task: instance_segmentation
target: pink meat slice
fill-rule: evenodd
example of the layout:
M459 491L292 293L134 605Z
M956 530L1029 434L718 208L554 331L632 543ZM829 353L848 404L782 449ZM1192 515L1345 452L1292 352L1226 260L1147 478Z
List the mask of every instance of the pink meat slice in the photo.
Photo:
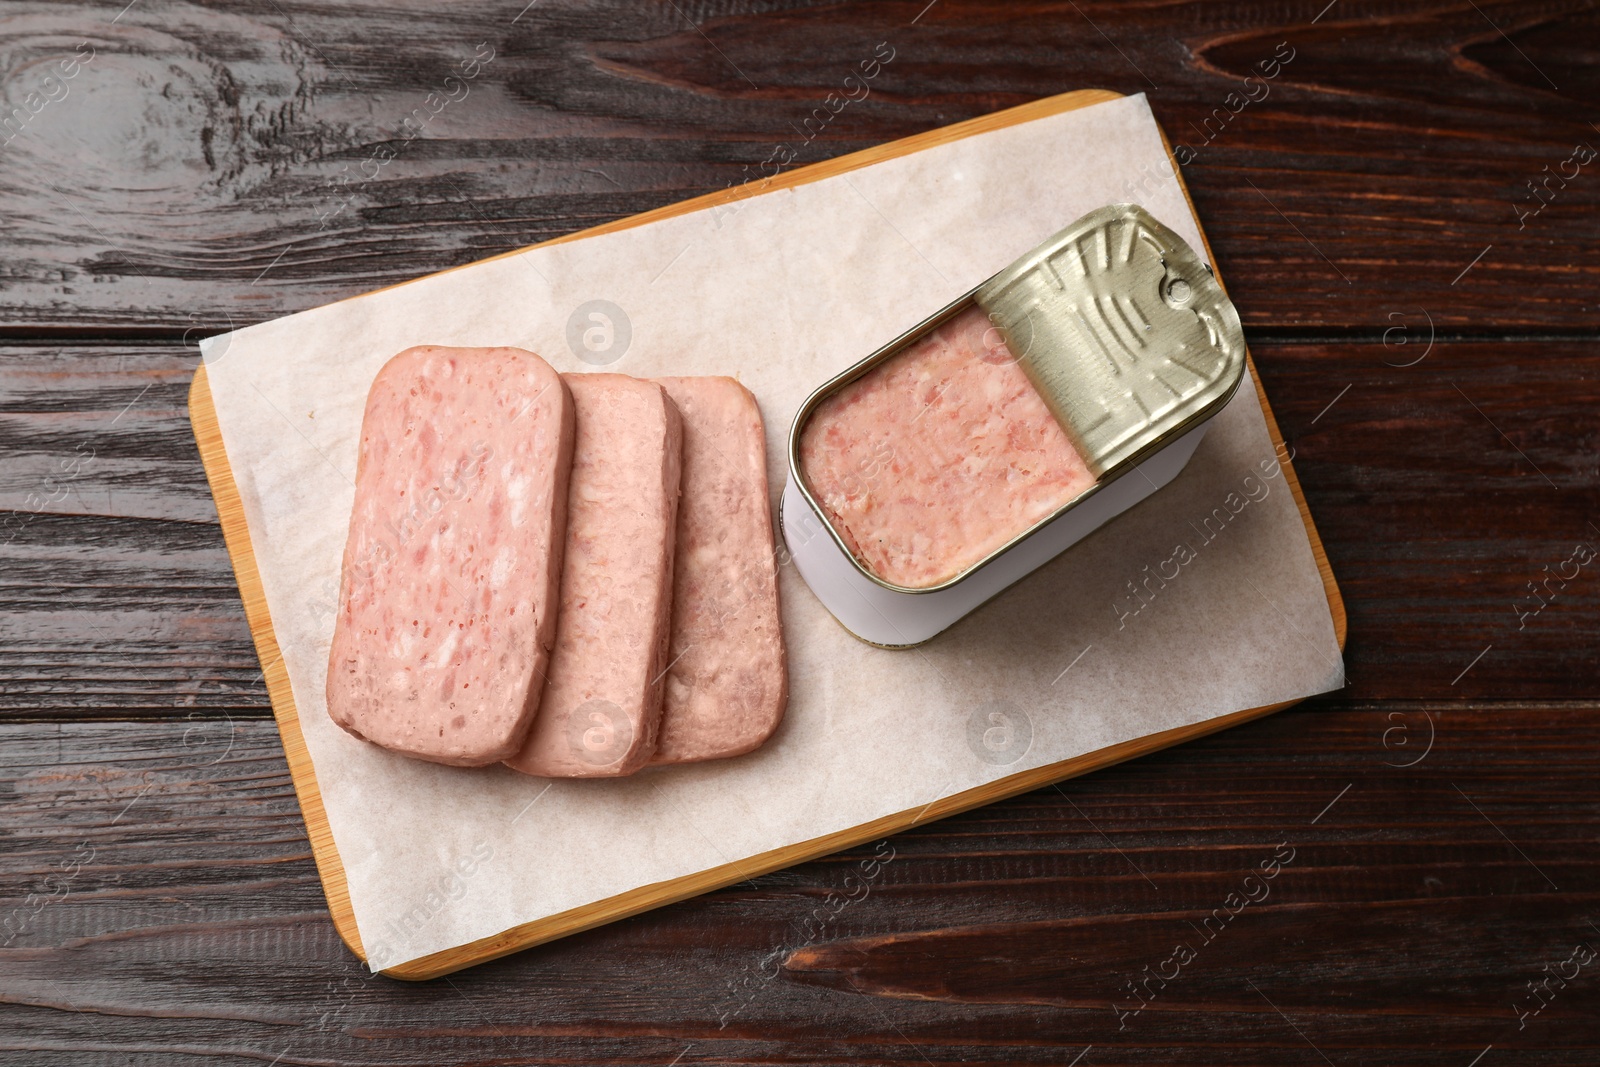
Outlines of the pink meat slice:
M661 710L672 601L672 573L680 483L683 427L677 408L659 385L622 374L565 374L577 408L577 437L569 492L568 525L556 639L540 713L521 752L505 762L521 772L548 777L594 777L626 775L645 765L655 750Z
M448 348L427 346L402 351L380 370L367 398L359 451L355 500L344 555L339 609L330 654L326 692L329 715L346 731L375 744L425 760L469 767L497 762L518 751L535 716L554 633L575 425L572 399L557 373L535 354L514 348Z
M856 558L881 579L910 589L937 585L955 577L1090 488L1095 479L982 310L974 304L919 341L819 403L800 434L800 459L804 481Z
M661 728L653 764L683 763L744 754L762 744L780 724L787 702L787 675L781 625L762 418L754 396L735 379L724 377L676 377L657 379L679 408L685 423L682 482L675 556L671 639Z

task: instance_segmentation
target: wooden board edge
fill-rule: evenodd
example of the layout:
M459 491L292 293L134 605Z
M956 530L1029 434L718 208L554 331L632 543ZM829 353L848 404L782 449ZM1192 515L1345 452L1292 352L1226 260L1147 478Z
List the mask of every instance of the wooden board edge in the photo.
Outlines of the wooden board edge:
M348 947L364 962L366 958L350 901L347 877L332 835L313 765L300 726L296 703L274 631L241 500L227 457L203 361L197 368L190 387L188 402L191 424L222 527L226 549L235 572L247 622L258 653L271 704L319 874L337 932Z
M1342 654L1346 645L1348 623L1344 602L1324 546L1316 527L1292 463L1292 455L1284 441L1255 365L1247 350L1247 360L1259 402L1282 469L1294 500L1298 508L1323 585L1338 646Z
M1246 360L1267 428L1293 499L1297 505L1324 588L1337 643L1342 653L1346 646L1347 624L1346 609L1329 560L1292 464L1292 454L1288 451L1257 370L1247 346ZM1186 203L1196 220L1199 216L1182 174L1182 166L1175 158L1170 141L1158 122L1157 127ZM1207 262L1211 264L1214 276L1226 294L1226 285L1204 229L1197 221Z
M530 251L614 232L812 182L845 173L883 161L1017 124L1121 98L1125 94L1103 89L1082 89L1047 97L823 161L667 205L528 246L347 298L353 300Z
M835 833L666 882L645 886L384 970L386 976L406 980L427 980L866 842L931 821L1098 770L1282 710L1299 701L1290 701L1234 713L1126 742L1076 758L1013 775L936 801L917 812L900 812ZM272 626L239 495L227 461L203 363L197 370L190 392L191 419L245 607L246 616L266 673L269 694L334 925L347 946L365 963L366 958L350 902L347 878L334 843ZM1122 97L1109 90L1087 89L1053 96L664 207L489 258L500 259L538 248L621 230L779 189L797 186L980 133ZM1345 645L1346 619L1342 598L1252 359L1250 369L1266 423L1303 522L1322 579L1339 647ZM1175 158L1173 168L1192 213L1193 204ZM1201 227L1208 262L1216 262Z
M844 850L921 825L1096 771L1256 719L1300 703L1294 700L1233 713L1124 742L1077 757L1014 774L935 801L919 809L898 812L830 834L668 881L656 883L521 925L483 939L425 956L379 973L412 982L431 979L551 941L684 900L739 882Z

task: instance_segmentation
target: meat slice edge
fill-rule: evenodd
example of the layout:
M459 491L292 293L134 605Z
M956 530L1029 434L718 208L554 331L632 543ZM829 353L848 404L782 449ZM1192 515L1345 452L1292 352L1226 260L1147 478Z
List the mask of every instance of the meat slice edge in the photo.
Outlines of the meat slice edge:
M779 726L787 704L788 680L779 609L775 547L768 488L763 422L755 397L735 379L724 377L669 377L657 379L680 409L684 421L683 470L675 558L671 638L660 735L652 764L674 764L737 756L759 747Z
M672 573L680 482L683 428L677 407L658 384L622 375L597 373L564 375L577 407L577 433L569 494L567 543L564 557L555 644L540 713L521 752L505 762L516 770L545 777L607 777L631 774L647 763L656 747L672 605Z
M340 601L330 653L326 693L330 717L347 732L388 749L433 762L470 767L498 762L519 750L535 717L554 636L575 429L575 405L561 377L540 357L520 349L422 347L402 351L381 368L367 397L358 460L356 495L342 565Z

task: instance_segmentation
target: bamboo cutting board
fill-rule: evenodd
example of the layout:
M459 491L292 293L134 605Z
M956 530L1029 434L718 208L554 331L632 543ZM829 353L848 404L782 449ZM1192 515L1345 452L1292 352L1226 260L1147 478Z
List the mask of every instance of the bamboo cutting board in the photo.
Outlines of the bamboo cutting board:
M647 885L402 964L382 973L412 981L434 977L833 852L1199 737L1282 709L1287 703L1248 709L1104 748L1072 759L1023 771L943 798L919 810L909 810L683 877ZM225 451L204 365L197 369L190 393L191 419L258 654L333 921L341 937L358 956L366 960L350 901L347 879L329 825L272 624L240 497ZM1118 94L1103 90L1084 90L1048 98L789 172L776 178L690 200L547 242L555 244L619 230L779 189L797 186L977 134L1118 98ZM1322 580L1335 635L1343 648L1347 621L1339 591L1252 362L1250 368L1269 434L1281 457L1286 480L1301 515Z

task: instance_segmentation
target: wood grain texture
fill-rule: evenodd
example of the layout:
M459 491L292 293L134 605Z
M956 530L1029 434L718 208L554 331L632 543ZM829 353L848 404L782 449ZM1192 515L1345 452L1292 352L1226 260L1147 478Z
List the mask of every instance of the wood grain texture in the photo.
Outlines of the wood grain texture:
M1335 357L1328 346L1258 346L1262 370L1334 567L1347 594L1354 636L1347 656L1350 692L1363 698L1529 697L1600 699L1600 585L1593 568L1570 565L1580 545L1600 552L1600 422L1600 363L1591 344L1438 342L1427 352L1425 327L1410 343L1345 347Z
M237 585L222 546L217 517L188 424L186 397L196 358L174 347L27 345L0 349L0 599L0 716L177 717L193 715L265 715L269 711L257 658L241 613Z
M1583 540L1600 547L1596 454L1600 452L1600 356L1585 342L1441 342L1413 368L1385 365L1414 359L1425 347L1425 333L1412 344L1255 344L1251 348L1351 615L1347 694L1354 699L1444 699L1514 693L1549 699L1600 699L1600 585L1587 570L1532 617L1528 581L1540 581ZM270 711L236 587L214 516L182 402L193 361L173 348L0 347L0 432L6 433L0 494L11 510L0 511L0 555L0 718L245 716L265 717ZM96 458L46 490L42 477L67 465L85 438ZM144 386L149 367L163 367L158 384L118 417ZM34 514L26 503L29 492L62 496ZM1491 643L1495 647L1457 682L1457 675ZM52 362L60 367L49 389L42 382Z
M0 954L0 1063L63 1065L719 1063L1594 1063L1599 1045L1591 967L1519 1030L1514 1008L1593 923L1599 607L1588 569L1521 627L1527 589L1600 519L1595 412L1596 170L1586 165L1535 216L1528 182L1560 169L1580 141L1597 147L1596 10L1582 0L1128 4L854 3L545 4L260 4L9 4L0 16L6 106L37 86L38 62L92 41L97 57L0 152L7 239L0 246L0 733L0 923L59 891L81 843L96 856ZM325 302L728 186L786 142L809 163L1083 84L1146 93L1173 141L1197 150L1185 172L1346 596L1351 625L1347 692L1171 751L893 837L894 858L857 898L876 845L769 875L422 986L367 978L332 931L183 405L196 336ZM1098 984L1168 959L1164 921L1209 910L1280 840L1299 850L1264 906L1252 904L1123 1031ZM471 88L380 169L371 161L480 40L498 50ZM881 77L810 142L795 129L880 39L898 50ZM1296 51L1263 98L1232 114L1226 96L1284 41Z
M387 976L415 980L434 978L677 901L890 834L1193 739L1291 706L1292 701L1247 709L1124 742L1060 762L1009 775L962 792L942 796L931 803L662 882L638 886L608 898L537 919L385 969ZM191 423L217 507L229 556L239 583L245 615L263 666L264 676L332 916L341 938L364 961L367 957L350 900L346 870L327 819L314 766L300 728L299 711L280 654L248 526L216 416L205 367L197 367L189 396ZM988 131L1105 101L1110 94L1090 90L1068 93L789 172L773 179L674 205L581 232L575 239L618 230L740 199L770 189L798 186ZM1346 636L1346 614L1336 583L1290 461L1282 465L1323 582L1335 637L1342 649ZM1252 363L1250 373L1272 443L1281 455L1284 444Z
M238 583L243 609L261 667L261 677L265 684L327 902L337 934L362 961L366 958L354 917L346 874L327 816L320 788L300 725L299 714L271 618L239 492L230 469L207 381L204 364L195 370L189 394L188 413L219 516L222 535Z
M135 4L120 16L85 4L13 3L0 22L14 105L81 43L94 53L0 148L0 185L10 224L2 267L5 325L67 332L214 331L273 317L743 182L784 144L805 164L1085 85L1148 94L1159 121L1194 154L1185 171L1248 326L1381 331L1419 308L1450 327L1593 328L1600 162L1563 166L1579 143L1599 146L1592 53L1600 42L1600 15L1586 1L1393 4L1385 0L1181 4L951 2L711 4L420 4L397 5ZM895 51L864 96L809 132L805 124L881 41Z
M1384 707L1321 700L1186 746L731 887L425 985L365 978L328 923L276 732L270 723L12 725L0 727L0 916L21 932L0 950L0 1058L23 1063L293 1064L585 1063L954 1062L1065 1064L1092 1043L1086 1062L1291 1062L1467 1063L1491 1042L1499 1063L1589 1063L1600 1036L1600 991L1587 968L1519 1031L1513 1007L1546 963L1560 963L1580 941L1600 948L1600 889L1593 846L1600 800L1600 727L1588 709L1558 704L1414 705L1401 717ZM1118 1028L1126 981L1157 965L1282 842L1295 850L1263 901L1246 906L1148 1009Z

